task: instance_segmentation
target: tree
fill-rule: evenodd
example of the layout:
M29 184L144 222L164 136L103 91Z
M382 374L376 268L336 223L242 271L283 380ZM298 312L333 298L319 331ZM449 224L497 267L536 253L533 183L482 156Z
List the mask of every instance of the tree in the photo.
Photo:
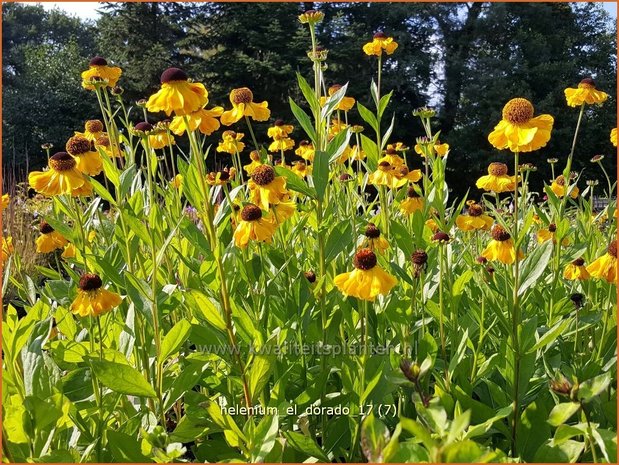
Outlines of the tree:
M93 118L96 114L95 102L91 103L83 98L85 92L81 87L80 72L87 67L88 57L93 48L92 26L81 22L58 11L45 12L41 6L25 6L13 3L2 4L3 12L3 165L23 165L31 157L33 166L40 167L46 158L40 146L44 143L52 143L55 148L63 149L67 138L71 136L74 130L81 130L85 120Z

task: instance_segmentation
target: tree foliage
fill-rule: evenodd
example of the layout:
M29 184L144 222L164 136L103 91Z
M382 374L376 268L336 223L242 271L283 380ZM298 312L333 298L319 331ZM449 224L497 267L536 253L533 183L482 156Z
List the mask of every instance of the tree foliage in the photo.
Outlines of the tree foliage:
M584 76L593 76L599 87L611 95L605 106L611 109L616 102L616 31L606 12L596 3L283 3L276 6L262 3L107 3L103 9L95 26L39 7L3 4L4 18L3 53L5 154L14 152L20 160L42 142L58 143L92 115L94 99L87 98L79 86L79 72L86 67L89 56L99 53L123 68L122 86L131 101L146 97L158 87L160 72L168 66L182 66L195 78L206 83L212 103L227 106L230 88L245 86L252 88L258 101L268 100L274 118L292 119L287 97L297 97L296 71L310 77L307 30L299 25L296 17L308 7L323 10L326 20L319 25L318 39L329 51L327 84L349 82L349 94L367 105L371 78L376 79L376 60L361 53L361 47L379 29L393 35L400 46L385 62L382 88L395 90L388 112L399 115L393 137L410 145L423 132L410 111L425 104L438 109L442 141L449 142L461 168L449 174L455 192L464 192L491 160L511 161L507 155L493 151L486 137L499 120L503 104L517 95L532 99L538 113L550 113L556 120L551 144L524 162L534 162L540 170L531 179L538 186L550 177L547 157L564 158L569 151L578 111L566 107L562 89L576 85ZM600 177L596 167L587 163L591 156L611 152L608 134L616 125L614 111L588 110L576 154L576 170L585 169L585 177ZM355 112L350 113L351 123L362 122ZM612 170L615 166L614 157L605 161ZM263 137L264 128L258 128L258 138Z

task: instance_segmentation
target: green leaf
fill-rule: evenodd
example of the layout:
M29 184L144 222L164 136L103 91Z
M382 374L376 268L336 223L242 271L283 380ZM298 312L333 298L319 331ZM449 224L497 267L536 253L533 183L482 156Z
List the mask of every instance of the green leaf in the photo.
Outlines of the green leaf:
M178 351L183 344L188 338L191 332L191 325L188 321L183 319L178 322L166 335L162 341L159 359L160 363L164 362L167 358Z
M256 353L249 369L249 388L252 400L256 399L268 382L275 365L274 345L277 339L273 338L264 345L260 347L256 347Z
M383 422L375 418L372 412L363 420L361 431L361 448L369 463L383 463L383 453L388 444L390 439L390 435L389 431Z
M319 447L314 440L310 437L297 432L286 431L282 433L287 440L287 442L291 447L300 452L307 455L308 457L315 458L324 463L330 463L331 461Z
M286 180L287 187L295 191L303 194L315 199L317 195L315 189L307 185L306 182L292 171L282 166L278 165L279 166L275 166L275 171L278 176L284 176Z
M210 298L209 298L201 292L196 290L190 290L184 294L188 307L193 315L200 319L205 320L214 327L220 330L226 330L226 324L220 312Z
M518 295L523 295L525 291L538 281L538 280L547 267L552 254L553 246L552 241L546 241L546 242L537 247L523 262L520 275L520 280L521 284L518 291Z
M140 444L134 437L122 432L108 429L106 433L108 437L108 445L113 456L116 462L125 463L145 463L150 462L149 458L142 454Z
M321 201L324 199L324 195L329 178L329 157L328 153L320 151L316 151L314 161L312 175L317 198Z
M254 432L254 434L250 441L251 463L262 463L267 455L273 448L278 434L279 424L279 420L277 415L263 417Z
M553 426L558 426L564 423L573 415L580 409L580 404L573 402L567 402L555 405L550 414L548 418L548 423Z
M326 242L325 249L325 261L328 263L335 259L354 239L352 236L352 226L350 220L343 220L334 227L333 228Z
M609 372L602 374L581 383L578 390L578 398L586 402L591 400L600 394L607 389L610 383L611 379L611 375Z
M378 122L375 115L366 107L357 101L357 108L362 119L371 126L374 131L378 133Z
M103 360L90 360L90 364L95 375L103 385L118 393L143 397L156 397L156 393L152 387L136 369L127 365Z
M392 91L387 94L381 97L379 106L378 107L378 117L381 118L387 106L388 105L393 93L393 91Z
M519 456L528 462L533 461L535 453L544 442L551 437L551 427L545 422L548 417L548 412L544 405L544 403L538 400L528 405L521 416L517 431L518 439L517 443Z
M295 103L292 98L289 98L289 102L292 112L297 120L312 142L316 145L316 134L315 129L311 121L310 117L306 114L304 110Z
M367 157L366 162L369 170L373 171L377 169L379 156L379 151L375 142L363 134L361 134L361 143L363 151L365 152Z
M568 318L560 321L552 328L546 332L528 352L531 353L550 344L556 340L558 336L562 334L567 327L568 327L572 320Z
M103 185L93 178L89 179L93 187L95 192L102 198L109 202L111 204L115 206L117 205L116 202L114 198Z
M320 108L320 105L314 91L300 73L296 73L299 86L305 98L313 112L314 112Z
M535 455L534 462L539 463L573 463L577 462L584 449L584 443L569 440L559 445L552 446L548 444L542 445Z

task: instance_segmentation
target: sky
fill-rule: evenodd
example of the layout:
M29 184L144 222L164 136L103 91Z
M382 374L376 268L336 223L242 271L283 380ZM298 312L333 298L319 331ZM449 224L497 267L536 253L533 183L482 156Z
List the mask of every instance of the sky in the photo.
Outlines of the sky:
M97 19L99 15L96 10L96 9L99 4L94 2L44 2L42 4L45 9L49 9L58 8L72 15L75 15L83 19ZM611 17L616 18L617 16L617 2L604 2L603 4L605 9L610 13ZM33 4L37 2L22 2Z

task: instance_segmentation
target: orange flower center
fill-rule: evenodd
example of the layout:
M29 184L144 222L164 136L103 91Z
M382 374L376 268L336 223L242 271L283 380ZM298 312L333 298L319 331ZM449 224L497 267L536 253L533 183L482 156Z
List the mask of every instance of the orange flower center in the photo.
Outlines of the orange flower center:
M75 156L83 154L91 151L91 143L89 140L82 136L77 135L72 137L67 141L66 145L66 149L68 153Z
M533 117L534 111L533 105L527 100L523 98L514 98L505 105L502 111L502 115L503 119L513 124L522 124L528 122Z
M255 183L261 186L265 186L269 184L274 181L275 177L275 172L272 166L266 165L262 165L257 167L256 167L252 174L252 178Z
M86 131L93 133L102 132L104 127L103 126L102 122L99 120L90 120L85 123L85 127Z
M231 99L232 103L237 104L242 104L240 103L247 104L253 102L253 92L248 88L245 87L237 89L233 89L231 93Z
M488 169L488 173L491 175L496 176L503 176L507 174L508 170L508 168L506 164L497 162L494 162L489 165Z

